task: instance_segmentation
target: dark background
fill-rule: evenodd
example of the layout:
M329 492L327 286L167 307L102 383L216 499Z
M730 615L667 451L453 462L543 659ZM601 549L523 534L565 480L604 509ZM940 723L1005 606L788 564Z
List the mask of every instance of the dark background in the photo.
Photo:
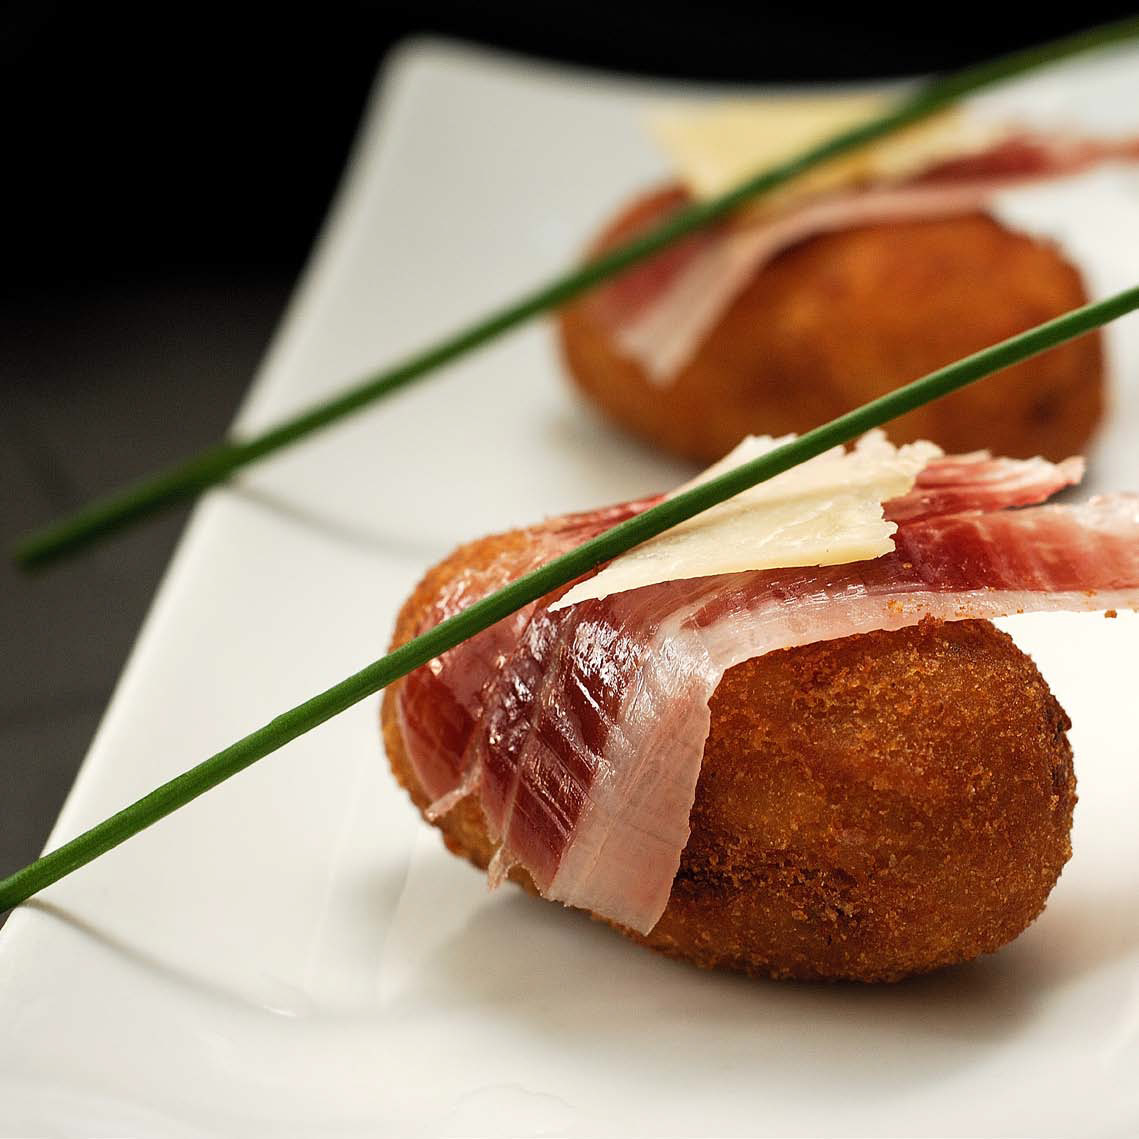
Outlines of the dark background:
M332 3L290 6L14 4L0 7L2 257L0 289L0 543L115 484L208 443L223 432L277 321L334 189L375 71L392 44L411 34L430 31L562 60L648 74L759 82L903 75L953 67L1130 12L1126 5L1090 4L1057 9L914 3L904 14L860 5L478 4ZM37 853L88 743L184 518L175 514L32 578L0 564L0 875Z

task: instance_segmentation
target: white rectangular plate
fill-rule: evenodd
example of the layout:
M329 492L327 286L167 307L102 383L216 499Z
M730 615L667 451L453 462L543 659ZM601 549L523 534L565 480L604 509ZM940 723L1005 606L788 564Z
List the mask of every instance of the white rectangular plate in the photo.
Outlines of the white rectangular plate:
M3 1134L556 1135L1117 1134L1139 1129L1139 777L1133 709L1139 622L1062 614L1010 622L1072 715L1081 791L1073 858L1044 916L1007 951L972 965L895 987L813 987L708 975L649 955L582 917L507 890L488 896L477 874L445 852L390 779L378 742L376 700L365 702L93 864L13 915L0 937L0 1124ZM618 500L674 484L690 472L612 433L570 397L546 326L532 325L408 393L263 465L198 507L51 841L56 844L383 652L400 602L428 564L460 540L571 508ZM569 265L589 232L628 195L665 172L639 126L642 106L679 88L534 65L431 41L408 45L389 62L325 236L238 425L243 432L269 423ZM1095 291L1139 278L1135 177L1118 172L1071 193L1009 204L1088 252ZM1061 68L1001 94L1008 103L1135 126L1137 55L1119 55ZM1097 459L1100 482L1138 486L1135 322L1112 331L1119 386L1115 415Z

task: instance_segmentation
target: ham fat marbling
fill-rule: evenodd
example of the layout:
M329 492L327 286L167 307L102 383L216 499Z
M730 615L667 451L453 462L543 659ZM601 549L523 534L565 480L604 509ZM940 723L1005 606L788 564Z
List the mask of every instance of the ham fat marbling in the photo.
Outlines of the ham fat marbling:
M552 594L408 675L399 692L397 710L410 761L438 817L465 795L477 795L499 850L491 869L492 883L521 863L544 895L594 912L644 934L653 927L666 905L684 845L710 717L708 701L727 668L771 651L881 629L898 629L930 617L952 620L993 617L1031 610L1139 608L1139 495L1106 495L1080 505L1035 505L1081 476L1081 462L1007 461L980 454L944 457L928 464L910 493L885 505L887 516L898 522L894 552L873 560L828 567L755 571L653 585L551 612ZM423 617L424 629L556 555L652 504L648 500L561 518L519 533L492 568L457 580Z
M703 340L754 275L786 248L818 234L860 226L954 216L980 210L999 193L1024 185L1077 174L1104 162L1139 160L1139 139L1101 140L1023 132L1007 137L986 150L940 163L905 181L876 183L812 197L775 212L748 215L687 239L619 277L598 294L603 312L624 354L642 366L648 376L661 385L670 384L693 357ZM690 202L686 192L681 190L661 201L661 215L645 220L651 225Z

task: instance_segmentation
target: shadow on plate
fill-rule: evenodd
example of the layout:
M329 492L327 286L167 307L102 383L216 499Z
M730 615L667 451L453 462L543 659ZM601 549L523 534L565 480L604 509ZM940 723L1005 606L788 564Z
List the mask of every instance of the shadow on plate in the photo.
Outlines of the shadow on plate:
M517 893L490 899L473 909L462 928L438 939L418 920L416 945L388 946L402 955L417 950L424 954L393 1001L392 1012L411 1014L416 1007L478 1007L479 1016L520 1020L533 1035L588 1054L599 1076L616 1064L632 1080L640 1069L646 1081L676 1065L678 1049L700 1056L691 1076L763 1066L768 1087L772 1078L802 1094L814 1091L823 1070L833 1093L862 1099L944 1078L949 1070L969 1068L984 1052L1024 1035L1050 999L1085 976L1139 950L1139 920L1128 898L1102 895L1059 907L1017 943L996 955L892 985L783 983L697 970L629 943L601 924Z
M446 551L434 543L354 525L337 518L322 515L299 502L295 502L284 496L262 488L241 484L232 484L226 490L235 497L267 511L283 521L344 547L350 548L362 554L392 556L428 565L440 559Z

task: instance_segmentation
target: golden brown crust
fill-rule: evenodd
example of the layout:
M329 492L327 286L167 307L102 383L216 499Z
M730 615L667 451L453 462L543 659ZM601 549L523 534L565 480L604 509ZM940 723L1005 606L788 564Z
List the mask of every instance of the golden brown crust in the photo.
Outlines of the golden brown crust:
M717 460L745 434L801 432L925 373L1087 302L1080 275L1053 246L1007 230L990 217L981 214L861 227L816 236L787 249L754 277L670 386L653 385L639 365L620 354L596 293L566 306L559 319L560 337L569 372L584 393L620 425L661 448L701 461ZM1082 451L1102 416L1104 396L1102 349L1098 332L1059 347L893 422L889 433L898 441L929 437L950 452L987 447L1002 455L1059 459ZM635 201L606 228L589 252L598 253L633 233L675 190L663 190Z
M1076 792L1065 715L1030 659L988 621L969 621L882 632L767 654L728 671L711 700L712 720L691 820L692 831L664 916L647 937L619 931L661 952L696 963L783 978L890 981L990 952L1014 938L1037 916L1070 853L1069 834ZM492 557L518 533L490 538L463 548L428 574L401 611L392 645L409 638L428 599L461 567ZM485 868L493 852L478 805L468 798L437 823L450 851ZM427 804L408 761L395 712L396 684L385 694L382 717L385 743L394 774L422 811ZM516 870L511 877L533 892L528 876Z
M989 622L927 623L914 629L877 633L770 654L729 671L712 698L712 724L692 815L692 833L667 911L648 941L701 963L792 977L891 980L993 951L1016 936L1037 916L1070 853L1069 834L1076 792L1065 716L1029 658Z

